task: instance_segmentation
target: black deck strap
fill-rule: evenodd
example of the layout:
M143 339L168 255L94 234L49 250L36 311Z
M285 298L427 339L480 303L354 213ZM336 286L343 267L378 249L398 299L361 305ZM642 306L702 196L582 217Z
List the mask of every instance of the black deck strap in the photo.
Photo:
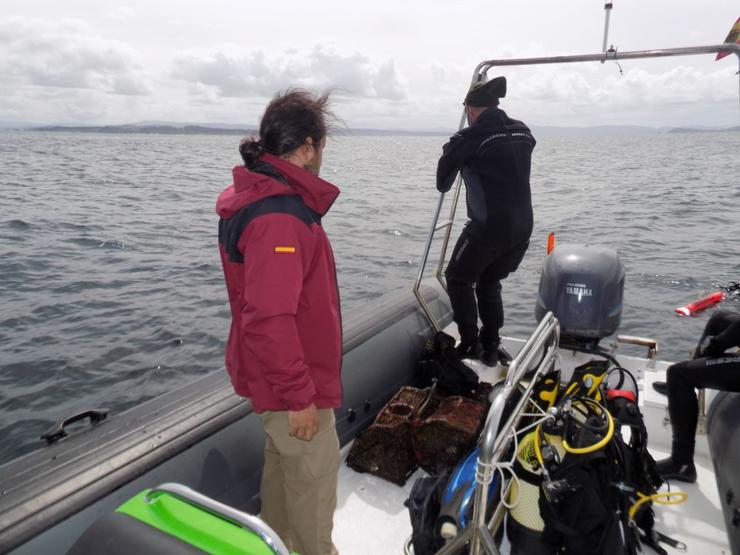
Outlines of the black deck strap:
M207 553L192 545L157 529L124 513L114 512L99 519L82 534L65 555L94 555L98 554L113 555L131 555L136 554L159 555L203 555Z
M649 536L639 529L639 539L643 544L648 546L654 550L659 555L668 555L667 551L660 546L658 542L657 534L654 530L651 532L651 536Z
M685 543L674 539L653 529L649 536L642 531L639 532L640 539L644 544L649 546L660 555L668 555L667 551L660 546L659 543L663 543L670 546L679 551L684 552L688 551Z
M680 551L685 552L687 551L687 547L685 543L679 541L657 531L654 531L654 534L659 542L664 543Z

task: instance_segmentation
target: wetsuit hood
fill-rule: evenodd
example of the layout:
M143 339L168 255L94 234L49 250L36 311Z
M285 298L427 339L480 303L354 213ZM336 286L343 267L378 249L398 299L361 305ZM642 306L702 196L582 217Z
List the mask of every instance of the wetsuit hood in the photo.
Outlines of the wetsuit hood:
M511 118L507 115L505 111L495 106L492 106L483 111L476 120L474 124L470 126L471 128L480 127L492 127L512 130L515 128L519 128L528 129L526 125L519 121Z
M322 216L328 211L340 192L337 187L306 170L279 157L265 153L253 172L243 166L237 166L232 169L233 184L221 193L217 201L216 210L220 217L229 218L244 206L270 196L299 194L306 205Z

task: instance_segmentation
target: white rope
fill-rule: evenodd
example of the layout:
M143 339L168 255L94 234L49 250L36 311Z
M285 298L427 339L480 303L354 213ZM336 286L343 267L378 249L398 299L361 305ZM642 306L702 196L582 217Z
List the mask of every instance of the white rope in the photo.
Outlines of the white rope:
M475 478L477 482L485 487L489 487L497 471L499 473L501 485L500 490L503 495L507 483L505 471L509 473L511 477L510 480L515 481L517 488L517 499L509 505L502 496L500 503L508 510L516 507L520 499L521 491L519 479L514 470L514 466L519 448L518 443L518 432L512 432L511 436L514 442L514 448L511 460L488 463L484 463L480 458L477 459L476 474Z
M486 488L490 486L497 471L501 481L501 485L500 489L502 496L500 501L506 510L510 510L516 507L520 500L521 494L520 481L514 470L514 466L519 449L518 440L518 436L530 430L547 421L556 418L552 414L544 410L530 398L528 402L538 412L532 413L522 413L519 417L531 417L537 419L527 426L517 430L511 430L510 434L514 444L513 454L511 460L488 463L483 463L479 457L477 460L475 480ZM517 499L510 504L502 497L507 483L505 471L509 473L511 477L509 481L513 481L516 485L517 489Z
M496 470L499 472L501 481L501 488L500 490L502 494L500 502L501 502L505 509L510 510L516 507L520 501L521 493L520 481L514 470L514 466L519 449L518 440L518 432L513 430L512 435L514 443L514 448L511 460L506 462L499 462L496 466ZM517 494L516 500L509 504L505 499L503 495L505 488L506 480L504 470L507 470L511 476L511 480L516 484Z
M484 486L489 486L493 479L494 471L498 463L485 463L478 457L476 468L476 477L475 475L476 482Z

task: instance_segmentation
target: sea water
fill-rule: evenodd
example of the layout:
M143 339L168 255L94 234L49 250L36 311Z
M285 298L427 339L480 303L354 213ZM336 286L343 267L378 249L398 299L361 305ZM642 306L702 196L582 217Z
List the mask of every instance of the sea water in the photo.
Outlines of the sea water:
M108 407L115 414L221 368L230 318L217 247L216 195L231 181L231 168L240 162L234 135L162 135L0 131L0 463L44 445L38 438L54 421L89 407ZM728 282L740 280L740 161L740 133L655 134L540 137L533 157L532 184L535 224L530 249L519 270L504 282L505 335L525 337L535 329L534 303L548 232L556 232L556 241L605 246L618 250L627 270L621 333L657 338L662 359L679 360L686 356L711 311L694 318L677 318L672 309ZM344 136L328 141L322 175L343 191L323 222L335 251L344 314L387 292L413 286L438 196L434 186L435 167L445 136ZM460 232L465 210L461 207L452 239ZM740 302L729 300L719 306L740 311Z

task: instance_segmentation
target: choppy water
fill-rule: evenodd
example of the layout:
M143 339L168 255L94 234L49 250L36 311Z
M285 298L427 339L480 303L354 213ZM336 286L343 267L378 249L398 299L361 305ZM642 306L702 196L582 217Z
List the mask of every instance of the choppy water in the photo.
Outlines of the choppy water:
M0 462L41 446L38 436L54 421L83 408L106 406L117 413L220 367L230 316L217 251L215 197L230 180L230 168L239 162L236 136L127 135L3 132L0 136ZM722 134L574 137L541 137L535 155L532 179L536 222L531 248L519 271L504 283L507 335L524 335L534 327L533 307L547 232L555 231L559 240L617 247L627 267L626 301L621 332L658 338L664 359L682 359L707 318L678 319L671 309L710 290L716 285L740 279L740 162L740 134ZM345 313L388 291L411 286L437 198L433 173L444 137L340 137L328 143L322 175L344 191L323 223L333 241ZM724 304L740 310L738 301Z

